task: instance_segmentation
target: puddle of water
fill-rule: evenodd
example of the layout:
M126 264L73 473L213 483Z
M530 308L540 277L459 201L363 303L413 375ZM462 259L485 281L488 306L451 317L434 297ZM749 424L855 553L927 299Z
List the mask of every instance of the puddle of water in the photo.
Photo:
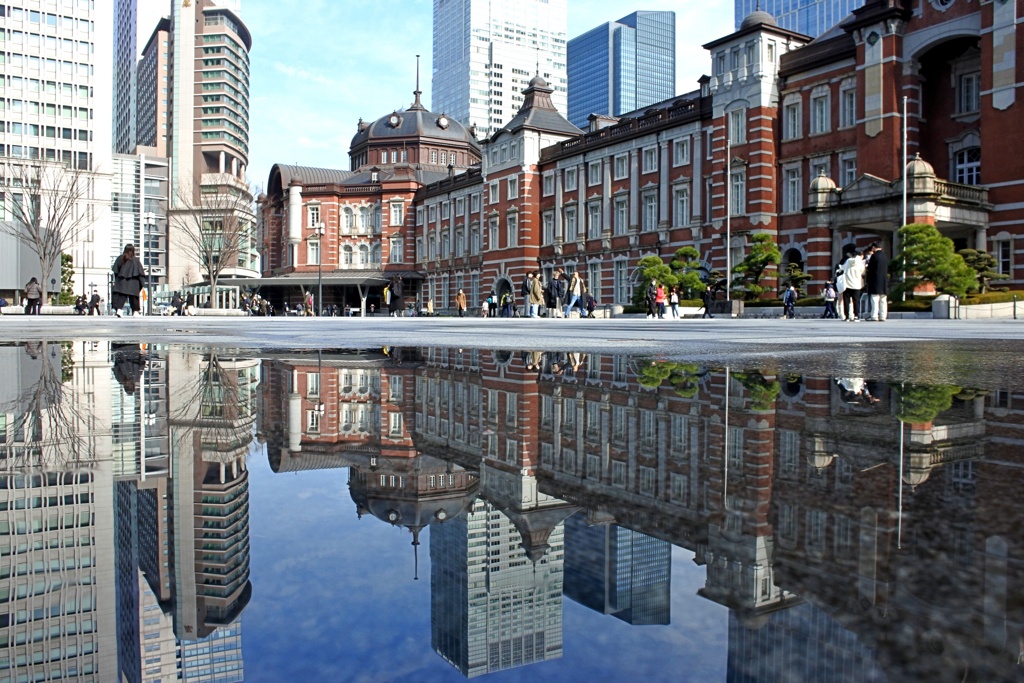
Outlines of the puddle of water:
M87 341L0 346L0 593L9 608L0 618L0 681L62 676L98 680L456 680L845 681L1018 681L1022 648L1020 503L1024 415L1009 348L994 355L996 366L931 345L906 353L870 349L790 363L778 357L732 362L587 354L403 348L263 352Z

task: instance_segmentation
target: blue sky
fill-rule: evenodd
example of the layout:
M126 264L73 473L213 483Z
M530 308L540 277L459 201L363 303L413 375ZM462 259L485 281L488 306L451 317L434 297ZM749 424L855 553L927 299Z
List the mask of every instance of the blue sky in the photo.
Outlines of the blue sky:
M348 169L348 146L360 117L370 121L411 103L415 86L415 54L421 54L421 88L429 108L432 40L432 0L243 0L242 15L252 34L251 70L250 155L249 177L254 186L264 188L272 164L281 163ZM637 10L673 10L677 16L677 93L695 89L697 77L709 70L710 61L701 44L732 32L734 6L732 0L705 0L701 2L650 0L632 6L610 0L568 0L570 39L603 22L613 20Z

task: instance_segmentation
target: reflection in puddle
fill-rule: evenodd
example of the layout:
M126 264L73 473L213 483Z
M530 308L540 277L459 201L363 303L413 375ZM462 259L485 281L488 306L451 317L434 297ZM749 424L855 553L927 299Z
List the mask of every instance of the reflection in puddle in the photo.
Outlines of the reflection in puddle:
M408 563L407 579L429 593L429 627L405 634L432 656L424 677L474 677L524 666L539 680L562 680L587 664L571 649L565 599L629 627L631 647L658 648L664 628L698 639L690 614L673 612L673 548L686 550L705 573L699 596L719 606L729 640L722 653L726 680L944 681L1017 679L1023 629L1017 586L1020 421L1009 386L923 385L898 378L803 376L762 367L723 367L612 355L409 348L253 356L229 349L42 342L0 348L0 595L9 607L0 618L0 680L242 680L245 667L252 677L289 678L260 661L268 632L281 639L283 624L259 625L243 653L242 621L274 591L251 580L249 465L264 458L274 474L262 486L281 486L284 474L345 470L356 515L409 531L408 555L382 558L381 563ZM346 670L375 651L374 623L346 647L367 652L320 655ZM366 587L382 613L404 611L372 577ZM654 654L654 680L676 679L679 663ZM338 521L326 510L309 529L296 525L291 534L316 536ZM600 661L606 676L626 681L634 672L611 656ZM341 563L360 555L360 547L341 548ZM294 614L295 621L325 619L321 614ZM616 634L600 617L592 628Z

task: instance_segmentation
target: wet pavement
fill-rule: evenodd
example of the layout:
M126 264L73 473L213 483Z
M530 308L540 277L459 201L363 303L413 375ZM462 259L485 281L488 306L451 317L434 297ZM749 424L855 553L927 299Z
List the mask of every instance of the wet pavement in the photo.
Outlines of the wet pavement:
M1011 321L892 321L881 324L816 321L478 320L20 319L0 318L0 388L0 593L9 608L0 618L0 681L64 677L78 680L569 681L1021 681L1024 650L1024 543L1019 492L1024 484L1024 328Z

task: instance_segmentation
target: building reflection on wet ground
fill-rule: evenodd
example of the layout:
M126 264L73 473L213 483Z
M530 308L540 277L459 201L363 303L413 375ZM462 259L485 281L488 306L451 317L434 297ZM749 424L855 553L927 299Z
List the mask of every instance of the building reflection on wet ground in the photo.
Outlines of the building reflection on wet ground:
M242 624L276 589L252 581L261 533L250 532L250 488L275 487L285 473L340 474L360 522L408 530L408 557L381 560L409 562L408 580L429 593L428 631L407 633L433 661L429 679L529 674L532 680L563 680L575 663L564 614L567 598L578 606L632 629L634 647L662 628L683 634L702 625L673 610L673 564L682 549L704 573L699 597L717 606L728 641L720 645L726 681L1020 681L1024 642L1024 550L1017 494L1023 483L1024 400L1018 387L946 369L954 384L922 384L912 362L884 376L807 376L776 365L715 365L618 355L407 348L260 353L225 348L38 342L0 347L0 594L9 607L0 618L0 680L279 680L294 677L282 664L261 661L262 638L288 639L288 624L251 625L243 642ZM364 584L384 613L408 608L388 601L391 585ZM380 655L373 637L345 635L346 647ZM306 528L296 521L293 536L323 534L330 512ZM649 680L687 680L677 668L648 671ZM257 464L273 473L254 485L248 473ZM607 680L632 678L626 663ZM358 557L362 548L353 545L337 557Z

